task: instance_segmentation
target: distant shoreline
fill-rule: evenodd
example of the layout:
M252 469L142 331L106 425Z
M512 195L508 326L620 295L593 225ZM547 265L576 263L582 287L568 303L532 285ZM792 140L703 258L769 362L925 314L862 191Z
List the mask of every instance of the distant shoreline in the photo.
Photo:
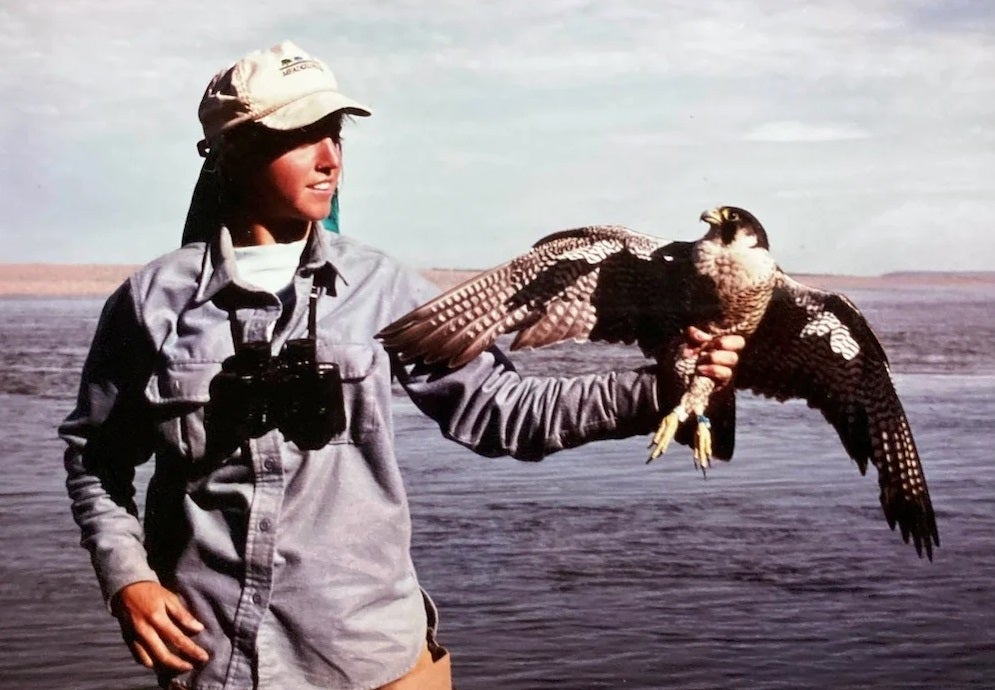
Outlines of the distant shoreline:
M141 266L135 265L103 264L0 264L0 297L20 296L53 297L106 297L132 273ZM937 287L995 284L995 271L950 272L904 271L877 276L858 276L791 273L794 278L810 286L842 292L848 289ZM477 269L439 269L421 269L426 277L444 289L454 286L478 273Z

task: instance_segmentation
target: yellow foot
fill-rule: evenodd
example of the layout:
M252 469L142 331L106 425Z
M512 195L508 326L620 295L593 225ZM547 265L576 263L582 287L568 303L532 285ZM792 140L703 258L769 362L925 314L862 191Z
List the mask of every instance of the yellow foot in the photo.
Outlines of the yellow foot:
M654 435L649 446L652 450L647 462L651 462L665 452L673 438L679 426L681 421L678 408L673 411L663 418L658 429Z
M712 437L710 429L711 425L709 419L703 415L699 415L694 444L694 456L696 466L700 468L704 474L706 469L710 466L710 462L712 455Z

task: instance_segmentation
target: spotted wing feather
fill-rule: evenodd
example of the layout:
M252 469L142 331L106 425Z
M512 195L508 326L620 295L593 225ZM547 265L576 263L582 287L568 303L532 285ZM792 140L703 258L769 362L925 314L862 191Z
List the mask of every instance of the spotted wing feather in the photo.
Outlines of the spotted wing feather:
M792 398L803 398L834 426L848 454L855 460L864 474L870 461L878 470L881 504L890 527L898 526L906 543L911 538L918 553L932 557L932 545L939 545L937 527L919 456L903 409L895 389L884 349L858 309L844 296L807 287L782 275L766 314L745 348L736 375L736 386L783 401Z
M620 226L593 226L555 233L538 241L529 252L472 278L397 320L377 334L386 347L405 361L443 362L454 368L468 362L493 343L500 334L518 332L511 348L538 347L567 339L636 343L647 353L655 353L693 318L693 312L705 303L715 309L714 298L700 299L690 272L690 243L669 241L637 233Z

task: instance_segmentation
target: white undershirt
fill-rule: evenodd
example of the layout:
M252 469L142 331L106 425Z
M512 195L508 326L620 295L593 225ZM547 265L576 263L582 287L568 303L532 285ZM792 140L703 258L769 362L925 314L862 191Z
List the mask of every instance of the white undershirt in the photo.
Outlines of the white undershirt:
M234 247L234 253L240 277L242 281L275 294L279 293L291 284L296 271L306 242L306 238L295 242L267 244Z

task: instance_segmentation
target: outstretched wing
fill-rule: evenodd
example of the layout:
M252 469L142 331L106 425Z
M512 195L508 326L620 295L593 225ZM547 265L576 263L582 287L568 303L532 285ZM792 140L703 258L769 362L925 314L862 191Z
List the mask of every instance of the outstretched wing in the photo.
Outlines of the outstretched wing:
M422 358L426 363L443 362L455 368L473 359L503 333L518 332L511 348L537 347L564 340L638 343L645 353L653 354L700 312L718 309L717 301L696 281L690 259L692 243L672 242L634 232L620 226L593 226L559 232L541 239L530 251L502 265L482 273L439 296L383 329L377 337L404 362Z
M932 545L939 545L937 527L919 456L903 409L895 390L885 352L860 311L844 296L807 287L782 275L766 314L744 350L736 374L736 386L783 401L790 398L806 399L811 407L818 408L837 431L848 454L855 460L864 474L869 460L878 470L881 503L888 523L894 529L897 523L906 542L911 538L920 556L923 548L932 559Z

